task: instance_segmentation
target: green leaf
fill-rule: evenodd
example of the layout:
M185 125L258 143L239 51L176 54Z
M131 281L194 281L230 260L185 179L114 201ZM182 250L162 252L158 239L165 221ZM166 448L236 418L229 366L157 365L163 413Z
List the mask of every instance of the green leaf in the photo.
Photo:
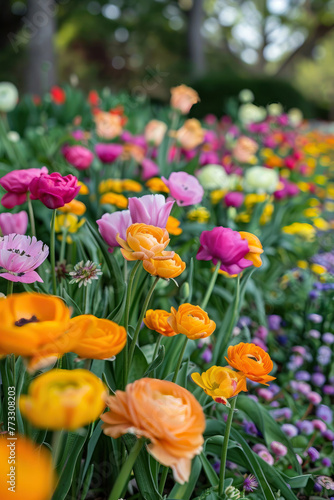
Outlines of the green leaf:
M165 355L165 346L161 345L158 352L158 356L151 362L143 376L143 378L149 375L150 372L154 370L161 365L164 359Z
M128 383L130 383L143 377L143 374L147 371L148 367L148 363L144 354L138 345L135 346L134 354L131 365L129 369L129 372Z
M85 459L85 465L83 473L83 478L86 476L89 466L92 457L96 446L99 440L102 433L102 426L103 422L99 421L94 430L93 433L88 442L86 458Z
M198 481L201 471L202 467L201 460L196 456L192 463L192 468L191 473L189 478L189 482L182 485L176 483L167 499L174 500L189 500Z
M87 495L92 478L94 470L94 464L92 464L89 468L88 472L85 478L82 491L81 500L85 500Z
M204 454L203 451L200 456L200 458L202 465L204 471L211 486L218 486L219 482L219 479L215 471L207 458Z

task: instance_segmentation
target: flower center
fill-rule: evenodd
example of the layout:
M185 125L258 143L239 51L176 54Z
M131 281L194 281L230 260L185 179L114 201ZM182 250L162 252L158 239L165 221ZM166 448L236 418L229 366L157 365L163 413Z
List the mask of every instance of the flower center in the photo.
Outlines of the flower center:
M30 319L22 318L15 322L15 326L21 327L29 323L35 323L40 322L34 314Z

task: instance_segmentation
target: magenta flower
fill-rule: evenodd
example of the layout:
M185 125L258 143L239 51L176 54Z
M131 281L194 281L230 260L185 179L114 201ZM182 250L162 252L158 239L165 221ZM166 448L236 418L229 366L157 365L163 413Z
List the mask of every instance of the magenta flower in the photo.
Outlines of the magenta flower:
M21 211L15 214L9 213L0 213L0 229L3 235L8 235L13 233L18 234L25 234L27 229L28 223L28 217L27 212Z
M39 199L47 208L54 209L59 208L72 201L76 197L80 190L80 186L76 177L72 175L68 175L64 177L60 174L55 172L49 175L44 174L37 178L34 178L30 184L29 189L31 193L31 199Z
M41 265L48 256L49 250L47 245L33 237L15 234L11 234L0 238L0 276L10 281L25 283L44 282L35 269Z
M141 163L142 169L142 176L143 180L146 180L151 178L152 177L159 175L159 170L158 166L155 162L148 158L144 158Z
M162 228L166 228L167 221L175 201L166 201L164 196L160 194L156 195L146 195L139 198L135 197L129 198L129 208L132 221L132 224L137 223L142 223Z
M215 265L216 265L218 261L221 261L220 269L232 275L240 273L246 268L252 266L252 261L245 259L245 255L249 252L249 247L247 241L242 239L240 234L232 229L219 226L210 231L203 231L200 237L200 242L201 244L196 257L199 260L212 260Z
M29 190L29 186L31 182L34 178L38 177L42 174L47 174L48 170L45 166L40 169L34 168L29 169L17 170L12 171L7 174L0 179L0 184L7 192L2 198L1 202L4 207L8 209L11 209L18 205L23 204L27 199L27 194Z
M234 192L231 192L227 193L224 199L225 205L228 207L233 207L238 208L242 205L244 198L244 196L242 192L236 192L238 191Z
M94 159L94 154L88 149L83 146L79 145L75 145L73 146L65 146L63 150L63 154L66 160L73 166L79 170L84 170L88 169L91 165Z
M112 163L122 154L123 150L123 146L120 144L110 143L112 144L98 143L100 144L96 144L95 149L96 154L102 163Z
M116 212L104 214L101 219L97 220L97 223L99 227L99 231L101 235L104 240L109 246L108 251L112 254L114 247L120 246L116 239L117 233L122 239L126 239L126 230L132 223L131 215L129 210Z
M179 206L188 206L196 204L201 202L204 194L203 188L197 179L197 178L185 172L173 172L170 176L168 180L162 177L163 182L166 184L170 191L170 195L174 198Z

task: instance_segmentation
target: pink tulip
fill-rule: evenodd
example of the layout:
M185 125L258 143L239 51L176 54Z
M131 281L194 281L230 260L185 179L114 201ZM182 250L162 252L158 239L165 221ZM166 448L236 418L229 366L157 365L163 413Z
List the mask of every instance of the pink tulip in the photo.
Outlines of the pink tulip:
M76 197L80 190L80 186L76 177L72 175L62 176L57 172L50 174L43 174L39 177L33 179L29 186L31 194L31 199L39 199L47 208L54 209L59 208L72 201Z
M3 235L8 235L13 233L22 235L26 233L28 224L28 215L26 211L21 211L15 214L9 213L0 213L0 229Z
M166 201L164 196L160 194L156 195L146 195L139 198L135 197L129 198L129 209L132 221L132 223L142 223L155 226L162 228L166 228L167 221L175 201Z
M109 144L99 143L101 144L96 144L95 149L95 151L98 157L101 161L103 163L112 163L122 154L123 150L123 146L120 144L113 143Z
M64 156L67 161L73 166L79 170L84 170L88 169L91 165L94 159L94 154L88 149L83 146L79 145L75 145L73 146L66 146L63 151Z
M123 211L115 212L110 214L108 213L104 214L97 222L101 236L108 245L109 246L108 251L112 254L114 247L120 246L116 239L117 233L122 239L126 239L126 230L132 223L131 215L129 210L125 210Z
M170 176L168 180L162 177L163 182L166 184L170 191L170 196L175 199L179 206L187 206L194 205L201 202L204 194L204 190L197 178L185 172L173 172Z
M247 241L242 239L240 234L232 229L219 226L210 231L203 231L200 237L200 241L201 245L198 251L196 258L199 260L211 261L216 265L218 261L221 261L220 269L232 275L234 274L238 274L253 264L250 260L245 259L245 255L249 252L249 247Z
M24 204L27 199L27 194L31 182L34 178L38 177L43 174L47 174L48 170L45 166L40 169L34 168L29 169L17 170L11 171L0 179L0 184L7 192L2 198L1 202L4 207L8 209L11 209L18 205Z
M238 208L242 205L244 198L244 194L241 192L230 192L228 193L227 193L224 199L225 205L228 207L233 207Z
M141 163L142 169L142 177L144 181L151 178L159 175L159 168L157 164L150 159L148 158L144 158Z

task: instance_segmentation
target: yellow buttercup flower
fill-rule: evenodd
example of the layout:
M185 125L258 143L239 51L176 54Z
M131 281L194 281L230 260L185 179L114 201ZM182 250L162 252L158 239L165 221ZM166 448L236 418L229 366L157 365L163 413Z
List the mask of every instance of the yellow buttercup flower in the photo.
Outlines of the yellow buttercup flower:
M298 261L297 262L297 266L302 269L308 269L308 262L304 260L300 260Z
M318 275L322 275L326 273L327 271L327 269L323 266L315 263L310 266L311 271Z
M325 186L327 182L327 177L323 175L317 175L314 179L315 183L316 183L320 185Z
M210 212L204 207L199 207L195 209L193 209L187 214L187 218L190 220L195 221L201 223L207 223L210 218Z
M238 222L247 223L250 221L251 215L250 213L246 212L241 212L241 213L237 215L235 219L237 223Z
M316 231L314 227L310 224L306 223L300 223L296 222L290 225L286 226L285 225L282 229L283 232L287 234L296 235L309 242L313 241L316 235Z
M89 194L89 190L87 186L82 182L81 181L77 181L77 184L81 186L81 188L79 194L81 195L85 195Z
M325 211L332 212L334 212L334 202L326 201L324 207Z
M301 181L297 183L297 185L302 192L309 192L309 189L310 187L308 183L303 181Z
M71 202L66 204L58 209L59 212L66 214L70 213L76 215L81 216L86 212L86 208L85 204L75 199L74 198Z
M318 229L322 231L328 231L330 228L330 224L324 219L320 217L318 217L313 220L313 222L314 226Z
M111 192L103 195L100 200L100 204L108 204L116 206L118 208L122 209L127 208L128 204L128 199L124 196L121 194L116 194Z
M274 211L274 205L270 203L267 203L264 208L261 216L259 221L261 225L264 225L270 221L273 213Z
M111 191L117 193L121 193L122 191L122 180L120 179L108 179L101 181L99 185L99 191L101 194L106 193Z
M265 202L267 198L268 200L268 195L266 194L256 194L252 193L245 196L244 202L247 209L251 208L256 204Z
M179 227L180 225L180 221L174 217L173 216L169 216L167 222L166 229L170 235L179 235L183 232L181 227Z
M161 179L157 177L153 177L146 182L146 185L151 191L156 192L162 192L169 193L169 189L166 185Z
M85 222L85 220L83 217L81 220L74 214L69 213L67 214L57 215L55 219L55 232L60 233L66 230L67 232L72 234L76 233ZM72 243L72 238L67 234L66 239L66 243ZM57 239L62 240L63 235L59 235Z
M311 218L315 217L319 217L320 213L321 215L321 211L318 207L314 207L312 208L308 208L303 211L303 214L307 217Z
M122 182L122 187L123 191L140 192L143 190L142 185L138 182L131 179L124 179Z
M220 202L226 194L227 190L219 189L217 190L215 190L211 191L210 195L211 201L212 204L216 204Z
M19 405L22 415L30 421L35 427L40 428L54 430L67 429L65 430L73 431L96 420L102 412L105 406L105 399L107 396L107 389L101 380L95 375L87 370L78 369L74 370L52 370L39 376L33 380L29 387L28 394L20 396Z
M207 394L213 398L216 402L226 404L228 399L237 395L242 391L247 391L246 378L244 374L240 372L232 370L231 368L227 367L212 366L210 369L200 375L199 373L193 373L191 376L194 382L202 388L205 392Z

